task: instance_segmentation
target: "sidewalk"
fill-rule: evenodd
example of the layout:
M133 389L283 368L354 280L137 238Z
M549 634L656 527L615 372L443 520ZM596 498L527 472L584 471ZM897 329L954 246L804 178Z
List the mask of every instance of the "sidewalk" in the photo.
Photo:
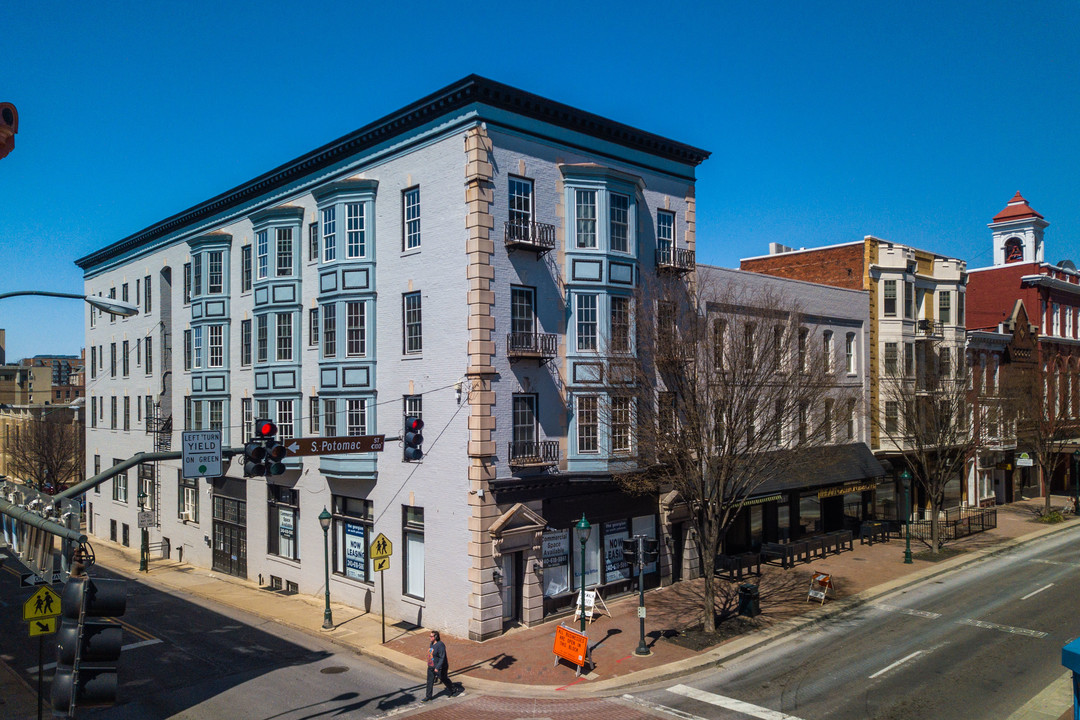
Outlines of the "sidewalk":
M685 632L698 622L702 581L685 582L646 593L646 642L652 654L642 657L633 654L640 640L636 594L615 600L605 599L612 616L600 616L587 629L596 669L577 679L572 666L555 660L552 648L557 619L536 627L515 629L483 643L444 635L454 681L483 694L513 697L552 698L616 695L648 683L660 682L719 664L767 642L909 584L938 575L1033 539L1077 526L1072 514L1064 524L1044 525L1034 522L1034 512L1044 501L1039 499L998 507L998 528L950 543L948 549L962 551L949 559L934 562L918 559L911 565L903 564L904 544L896 541L854 546L854 550L785 569L764 565L762 576L748 579L759 585L762 614L753 620L735 617L719 624L718 631L730 635L720 644L699 650L694 632ZM332 602L334 630L322 631L324 601L322 596L284 595L261 589L253 582L172 561L152 561L149 573L138 573L138 551L95 538L93 542L99 565L163 590L209 599L323 638L421 679L426 675L427 630L422 628L408 629L387 623L386 644L382 643L382 626L379 615ZM835 590L823 606L806 600L811 571L831 573ZM717 609L734 613L738 583L719 582ZM1054 497L1054 507L1071 505L1070 498ZM0 672L0 689L6 693L10 686ZM925 549L921 543L912 545L913 554ZM560 621L578 628L572 617Z

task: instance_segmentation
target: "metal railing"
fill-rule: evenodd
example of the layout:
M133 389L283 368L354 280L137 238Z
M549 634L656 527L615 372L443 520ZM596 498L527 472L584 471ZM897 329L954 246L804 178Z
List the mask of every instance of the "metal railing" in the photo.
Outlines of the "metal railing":
M559 460L559 441L510 441L508 445L509 464L513 467L540 466L548 466L557 464Z
M938 521L939 527L939 538L942 542L954 540L997 527L997 509L993 507L989 508L965 507L955 507L943 510ZM931 520L911 520L911 538L926 541L931 540ZM901 535L904 531L904 524L900 522L899 526Z
M543 253L554 249L556 244L555 225L533 221L522 222L506 221L505 226L505 243L507 247L531 249L538 252Z
M552 358L557 357L557 335L544 333L508 333L507 338L507 357L529 357Z
M663 270L672 270L678 272L689 272L695 268L695 252L689 249L677 248L661 248L656 251L656 264L658 269Z

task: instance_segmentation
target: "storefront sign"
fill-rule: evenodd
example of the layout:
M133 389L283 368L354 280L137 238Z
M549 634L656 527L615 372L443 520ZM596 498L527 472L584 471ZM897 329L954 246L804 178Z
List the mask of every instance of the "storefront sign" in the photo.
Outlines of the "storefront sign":
M623 541L629 538L628 526L625 520L604 523L605 572L606 582L610 582L630 577L630 568L623 556L622 545Z
M817 498L821 499L870 490L874 490L877 486L877 481L871 481L852 485L828 488L818 491Z
M365 529L363 525L348 522L344 522L344 538L345 572L346 576L353 579L365 580Z
M548 532L543 534L543 566L546 568L568 565L569 534L569 530L560 530L558 531Z
M742 502L743 507L761 504L769 502L779 501L783 500L783 496L778 493L774 494L747 499Z
M293 510L289 508L279 508L279 536L283 539L292 539L294 535Z
M1015 463L1017 467L1032 467L1035 463L1028 453L1020 453L1016 458Z

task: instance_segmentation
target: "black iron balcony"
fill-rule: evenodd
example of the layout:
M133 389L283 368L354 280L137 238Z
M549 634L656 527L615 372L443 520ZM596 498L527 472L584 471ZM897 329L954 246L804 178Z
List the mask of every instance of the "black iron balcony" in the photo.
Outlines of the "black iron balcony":
M557 465L559 461L559 441L510 441L508 445L509 466L516 468L529 467L540 467Z
M944 337L943 326L940 322L928 319L920 319L917 323L917 337L925 339L940 339Z
M507 338L507 355L511 360L523 358L533 358L545 361L557 357L558 335L542 333L508 333Z
M528 221L523 222L507 221L505 225L505 244L508 249L525 249L535 251L538 257L555 248L556 242L555 226L550 224Z
M695 270L695 252L689 249L677 248L661 248L656 251L656 263L658 272L670 272L678 274L683 274Z

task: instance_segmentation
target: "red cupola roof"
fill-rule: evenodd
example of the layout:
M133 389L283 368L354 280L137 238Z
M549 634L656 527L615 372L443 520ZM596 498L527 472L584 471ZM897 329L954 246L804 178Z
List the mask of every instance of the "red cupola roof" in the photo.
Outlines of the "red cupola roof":
M1018 191L1005 208L993 217L994 223L1032 217L1042 219L1043 216L1031 208L1026 200L1021 195Z

